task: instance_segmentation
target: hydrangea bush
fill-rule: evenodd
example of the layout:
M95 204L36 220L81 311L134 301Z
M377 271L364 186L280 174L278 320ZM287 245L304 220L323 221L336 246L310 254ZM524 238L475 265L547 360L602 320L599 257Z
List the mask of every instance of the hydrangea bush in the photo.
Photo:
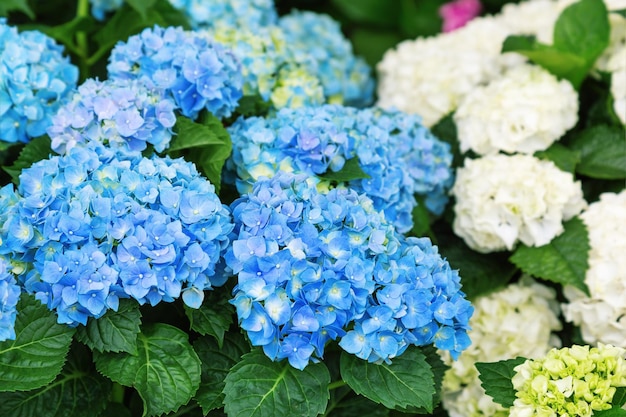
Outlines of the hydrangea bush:
M216 416L285 416L326 417L428 415L440 417L560 415L620 416L626 410L621 229L626 171L623 57L626 24L624 0L347 1L259 0L49 0L45 2L0 1L0 308L0 416Z

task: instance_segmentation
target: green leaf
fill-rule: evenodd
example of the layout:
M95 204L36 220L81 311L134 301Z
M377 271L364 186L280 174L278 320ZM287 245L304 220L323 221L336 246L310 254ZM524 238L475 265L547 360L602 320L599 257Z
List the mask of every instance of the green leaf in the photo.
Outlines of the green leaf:
M511 380L515 373L514 368L527 360L522 357L489 363L485 362L477 362L475 365L479 372L479 376L482 386L487 394L492 397L494 401L507 408L512 406L516 397L514 388Z
M28 168L34 163L44 159L49 159L51 152L51 139L46 135L32 140L23 147L17 159L12 166L2 168L11 176L13 183L18 184L19 182L19 176L24 168Z
M586 272L588 268L588 253L590 249L587 229L584 224L577 216L564 223L564 232L552 240L549 244L538 247L528 247L521 244L509 259L524 272L536 277L564 285L573 285L588 294L588 289L584 281Z
M556 166L562 170L573 174L577 164L581 161L580 151L572 150L557 142L555 142L546 150L535 152L534 156L544 160L548 160L554 162Z
M213 145L224 145L229 134L222 125L221 121L211 114L207 112L203 112L201 117L195 122L189 118L184 116L178 116L174 128L176 135L173 137L168 149L170 152Z
M37 390L22 392L0 393L0 415L4 416L19 417L44 416L49 417L90 417L97 416L106 407L111 387L111 382L94 371L87 349L83 348L70 356L61 374L51 383Z
M61 370L66 359L75 329L58 323L56 314L50 311L31 295L23 293L17 306L18 312L15 325L16 339L0 342L0 392L7 391L11 392L37 389L49 383L55 379Z
M378 364L365 361L345 352L341 354L340 368L342 378L355 392L364 396L377 403L383 404L387 408L403 410L409 407L423 408L430 414L434 408L433 399L436 392L433 370L427 361L425 356L418 348L410 347L401 356L394 358L391 364L384 363Z
M554 27L553 43L558 50L571 53L581 57L590 65L594 63L597 57L602 53L609 43L610 35L610 28L606 6L603 1L593 0L580 0L564 9L557 20Z
M626 410L625 410L620 407L613 406L611 409L599 411L593 411L592 417L626 417Z
M8 16L9 12L17 11L26 14L30 19L34 20L36 17L34 13L30 7L27 0L3 0L0 3L0 16Z
M364 172L360 166L358 158L355 158L350 159L346 160L344 166L340 170L335 172L329 171L319 176L321 179L331 181L342 182L346 182L359 179L372 178Z
M301 371L293 367L285 360L278 362L272 362L259 348L241 357L243 359L233 367L226 378L224 391L225 397L224 401L226 414L239 417L265 417L284 416L313 417L317 416L325 411L329 397L328 385L330 381L330 375L325 363L310 364Z
M456 125L453 117L453 113L450 113L438 121L431 129L431 131L435 137L450 145L453 158L453 167L458 167L463 165L465 157L461 154L459 143Z
M253 116L261 117L265 116L270 108L271 105L269 101L265 101L259 94L252 96L244 96L239 100L238 105L236 111L237 115L231 116L233 117L232 122L239 115L246 117L255 117Z
M125 41L131 36L140 32L145 28L151 28L156 25L163 27L174 26L181 26L185 29L190 29L189 23L183 13L172 6L168 0L149 0L154 2L153 6L145 9L144 17L138 10L132 8L127 4L117 10L112 17L108 18L104 27L94 34L92 38L101 50L94 55L103 55L102 51L107 51L113 47L118 41ZM133 2L137 4L142 0L137 0Z
M185 305L185 312L190 322L190 328L202 335L210 335L214 337L221 348L226 330L227 331L233 322L234 308L228 301L228 297L224 297L222 292L214 291L206 294L202 305L197 309L189 307Z
M101 352L125 352L137 355L137 336L140 331L141 317L138 304L134 301L128 300L120 300L120 305L117 312L110 310L98 319L90 318L86 326L82 326L78 328L76 335L77 340L87 345L93 350L97 350Z
M177 134L173 139L167 153L173 156L183 155L197 166L216 188L218 193L220 188L222 168L232 151L232 143L229 134L219 119L207 111L203 111L196 122L183 116L178 116L174 129Z
M430 230L431 216L424 202L424 198L416 195L416 199L418 203L412 211L412 215L413 227L411 230L411 234L418 237L432 234L432 231Z
M622 407L625 403L626 405L626 387L617 387L612 400L611 403L615 406Z
M605 179L622 179L626 178L626 140L623 127L612 127L604 125L600 125L589 128L583 131L573 139L570 145L574 150L580 152L581 160L575 169L578 173L592 178Z
M201 384L195 396L196 401L200 404L205 415L211 410L223 407L224 396L223 391L225 384L225 379L231 369L250 348L249 344L240 333L227 333L222 344L218 344L214 338L208 337L201 337L194 342L193 346L199 357L202 363L201 372Z
M148 16L148 11L153 7L157 0L124 0L126 4L127 4L134 10L138 12L142 19L146 20Z
M545 45L540 43L532 36L526 36L514 35L506 38L503 44L502 52L516 52L525 56L535 63L541 66L559 78L566 79L571 82L574 87L578 88L584 79L591 65L582 57L570 52L560 50L553 46Z
M372 401L365 397L359 395L347 399L342 399L332 410L331 417L389 417L389 410L383 406Z
M508 260L508 255L501 253L482 254L474 251L468 247L462 239L451 233L434 232L438 239L437 244L440 253L444 254L453 270L458 268L463 291L469 299L474 299L479 296L496 291L506 286L517 270Z
M154 416L177 410L182 405L186 404L196 392L200 383L200 361L197 355L189 343L187 334L175 327L161 323L157 323L144 327L138 337L138 355L133 355L126 353L104 353L94 352L94 361L99 372L121 385L134 387L142 398L144 406L144 415Z

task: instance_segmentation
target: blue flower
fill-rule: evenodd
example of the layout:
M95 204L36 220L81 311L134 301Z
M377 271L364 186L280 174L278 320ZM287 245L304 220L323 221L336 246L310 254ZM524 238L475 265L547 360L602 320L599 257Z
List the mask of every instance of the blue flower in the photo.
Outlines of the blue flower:
M355 320L354 329L346 334L339 343L345 350L371 362L387 361L400 354L411 344L419 346L434 344L437 348L450 351L452 357L457 358L460 353L469 346L470 340L467 333L469 329L469 319L473 312L473 308L461 290L460 278L456 270L452 270L448 262L440 256L437 249L428 238L410 238L400 237L398 250L389 256L378 257L374 270L376 285L364 315Z
M106 18L106 14L117 10L124 4L124 0L89 0L91 4L91 13L94 18L100 21L102 21Z
M14 327L17 313L16 308L20 296L21 290L14 277L9 270L10 266L9 262L0 256L0 341L10 340L14 340L16 336Z
M233 142L233 154L226 164L228 174L224 178L237 177L235 181L239 192L247 192L254 181L263 176L270 177L280 170L317 175L340 171L348 160L357 159L360 167L369 178L349 180L346 185L370 197L376 209L382 211L400 232L407 232L413 227L412 212L417 204L416 196L423 197L426 208L435 215L441 215L448 200L447 193L453 181L452 168L452 155L448 144L439 140L426 128L419 123L419 118L399 112L384 111L376 108L363 110L335 105L326 105L313 108L283 109L269 117L238 118L228 129ZM378 238L374 235L371 240L372 248L376 247ZM310 216L318 214L311 211Z
M51 123L51 118L62 104L68 100L70 93L75 86L78 78L78 68L70 63L69 57L63 56L64 47L56 43L53 39L38 31L24 31L18 33L17 28L8 26L5 18L0 18L0 81L0 140L11 143L20 142L27 142L46 133L46 129Z
M276 23L278 17L273 0L214 0L210 1L198 0L169 0L174 7L183 11L187 16L192 26L196 28L212 28L215 24L226 23L231 26L254 29Z
M156 151L160 152L167 148L173 134L172 129L175 122L174 101L165 97L162 93L148 88L139 81L121 80L109 80L102 82L89 78L80 86L70 101L60 108L46 131L52 140L52 149L59 154L64 154L74 147L93 141L111 148L121 156L139 156L148 144L153 145Z
M22 172L17 192L10 187L0 189L0 202L2 227L0 231L0 256L20 262L21 268L15 268L20 285L58 314L58 321L73 326L86 323L90 317L99 318L109 310L117 310L120 298L134 298L141 304L155 305L161 302L170 302L182 296L187 305L197 308L202 303L204 291L223 284L226 278L218 265L230 242L229 235L233 228L229 209L220 203L213 186L197 172L193 165L180 159L162 158L157 156L117 159L116 154L94 141L70 149L66 154L37 162ZM179 210L172 207L172 195L181 195L186 204ZM162 190L166 196L164 206L160 198Z
M327 102L334 104L343 104L358 107L367 107L373 102L374 82L369 65L361 57L355 57L349 40L345 38L338 23L328 15L296 10L280 18L279 25L283 30L287 38L287 45L295 62L320 79Z
M147 28L137 35L132 36L125 42L118 43L112 50L107 67L110 79L139 80L150 88L160 90L168 98L172 99L183 115L195 119L204 108L219 118L230 116L242 95L243 78L241 72L240 64L232 53L217 43L209 42L206 37L194 32L185 31L181 28L170 27L165 29L155 25L153 29Z
M302 370L309 362L321 359L327 342L345 335L347 327L364 315L375 287L374 266L377 257L391 255L398 247L398 239L394 228L384 220L384 216L372 208L371 200L349 189L334 189L325 194L318 193L315 181L303 174L295 175L280 172L271 179L261 178L254 185L252 191L234 202L232 207L235 224L233 243L225 255L226 266L239 278L231 302L236 306L240 324L247 333L252 344L262 346L270 358L278 360L286 358L292 366ZM377 252L371 250L367 241L374 232L384 237ZM361 239L354 239L354 233L360 233ZM356 229L353 219L360 219Z

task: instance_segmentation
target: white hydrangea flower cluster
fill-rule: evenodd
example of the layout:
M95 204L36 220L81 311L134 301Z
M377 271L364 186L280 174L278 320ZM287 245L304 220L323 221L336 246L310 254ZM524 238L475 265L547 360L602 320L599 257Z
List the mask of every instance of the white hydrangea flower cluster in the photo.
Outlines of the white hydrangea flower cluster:
M483 253L513 249L519 240L528 246L541 246L548 243L563 231L563 222L577 215L587 206L582 193L580 181L574 181L573 175L560 170L553 162L539 159L531 155L519 154L510 155L494 154L475 159L466 159L463 167L458 169L456 181L451 191L456 199L453 230L470 248Z
M626 347L626 189L618 193L603 193L599 200L591 204L580 216L587 227L590 241L589 264L585 279L590 296L575 288L566 285L564 292L569 302L563 306L565 318L580 327L583 339L586 343L595 344L599 342Z
M446 371L443 382L443 405L451 417L467 417L490 416L505 417L509 415L503 407L495 403L484 391L480 384L479 374L475 366L475 362L490 362L518 357L541 357L554 347L560 346L560 341L554 333L562 328L558 317L559 309L555 291L525 276L519 283L512 284L499 291L478 297L473 303L475 308L474 314L470 320L472 345L461 354L458 360L452 361L444 355L444 359L451 368Z
M560 80L543 68L526 63L509 70L501 77L484 86L479 86L469 93L461 103L454 115L461 151L465 152L470 149L481 155L497 153L502 150L511 153L519 152L531 154L537 151L546 149L567 131L575 125L578 119L578 94L568 81Z
M509 33L507 28L491 17L484 17L471 21L460 29L431 37L403 41L394 48L387 51L377 66L378 76L378 106L385 108L394 108L410 113L419 114L423 119L424 125L431 127L443 117L456 109L464 97L479 85L484 84L501 74L509 66L523 62L523 58L516 54L500 54L502 43Z
M498 17L502 23L509 28L512 34L529 35L535 36L540 43L551 44L552 42L554 25L560 13L564 7L562 1L548 0L530 0L517 3L508 3L504 5Z

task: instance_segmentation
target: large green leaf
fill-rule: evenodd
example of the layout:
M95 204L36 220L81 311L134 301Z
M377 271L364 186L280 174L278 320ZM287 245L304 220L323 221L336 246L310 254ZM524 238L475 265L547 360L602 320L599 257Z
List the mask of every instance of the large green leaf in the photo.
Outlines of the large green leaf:
M140 331L141 315L138 305L135 301L127 300L121 300L118 311L109 311L104 315L97 319L90 318L86 326L79 327L76 335L78 340L88 346L93 350L97 350L101 352L125 352L133 354L137 354L137 336Z
M626 178L626 140L623 127L612 127L604 125L600 125L589 128L583 131L572 140L570 146L581 154L581 162L576 167L576 171L581 174L594 178L603 179L622 179Z
M200 360L190 344L186 333L173 326L157 323L144 327L138 338L138 355L133 355L126 353L104 353L94 352L94 361L99 372L121 385L134 387L142 398L144 405L144 415L154 416L177 410L182 405L186 404L196 392L200 383Z
M344 352L341 357L340 366L342 379L357 393L363 395L376 403L380 403L388 408L402 410L413 407L426 410L429 414L433 412L434 406L433 399L436 392L433 371L425 356L419 348L411 347L404 352L401 356L394 358L391 364L384 363L380 364L371 363Z
M222 344L218 344L214 338L208 337L202 337L193 342L193 346L199 357L202 363L202 367L201 384L195 396L196 401L200 404L204 413L223 406L225 379L231 369L250 348L249 344L239 332L227 333Z
M51 383L39 389L31 391L6 393L0 393L0 415L15 417L31 417L35 416L58 417L90 417L97 416L106 407L111 387L111 381L98 374L95 370L85 346L71 354L61 374Z
M527 360L522 357L516 357L518 358L489 363L485 362L477 362L475 365L479 372L479 378L486 393L492 397L494 401L505 407L511 407L516 397L514 388L511 380L515 373L514 368Z
M513 35L506 38L503 44L502 52L515 52L520 53L558 77L569 80L574 87L578 88L584 79L591 65L582 57L571 52L560 50L553 46L541 44L532 36Z
M57 323L57 316L32 296L23 293L17 306L18 312L15 325L16 339L0 342L0 392L7 391L11 392L37 389L53 381L61 371L67 355L75 329Z
M18 158L14 162L12 166L3 168L12 178L13 182L18 185L19 181L19 176L24 168L30 167L33 163L50 157L51 151L51 140L47 135L45 136L39 137L32 140L23 147Z
M194 162L197 166L216 188L218 193L220 189L222 168L232 151L232 144L230 136L219 119L204 110L196 122L182 116L178 117L174 129L177 134L171 142L167 153L174 157L179 156L185 156L189 161Z
M603 1L593 0L581 0L572 4L565 8L555 23L553 39L554 45L559 50L572 53L585 59L588 63L592 64L608 45L610 37L610 28L606 6Z
M549 244L539 247L528 247L521 244L509 259L523 271L531 275L563 285L573 285L588 294L588 289L585 283L585 276L588 266L589 239L587 230L583 222L577 216L564 224L565 232L553 239Z
M226 137L229 136L219 119L207 112L203 112L201 117L195 122L189 118L184 116L178 116L174 128L176 134L172 139L168 148L169 152L194 148L203 147L209 145L224 145L226 142Z
M317 416L325 411L329 397L328 385L330 381L330 374L324 363L310 364L301 371L293 367L285 360L278 362L273 362L258 349L243 356L240 362L233 367L226 378L226 382L224 390L225 397L224 401L226 415L241 417L265 417L284 416L313 417Z
M202 305L197 309L189 307L185 305L185 312L190 322L191 329L203 335L210 335L214 337L221 348L224 335L233 322L234 307L228 301L228 300L221 291L213 291L206 294Z

